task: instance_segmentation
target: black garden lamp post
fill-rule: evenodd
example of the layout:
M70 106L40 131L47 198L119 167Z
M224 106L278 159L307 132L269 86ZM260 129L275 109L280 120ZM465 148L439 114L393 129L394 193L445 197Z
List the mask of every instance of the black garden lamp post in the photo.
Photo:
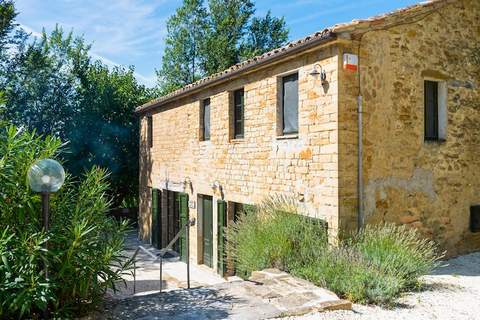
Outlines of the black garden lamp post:
M30 186L33 191L41 194L42 202L42 216L43 228L45 232L48 232L49 224L49 200L50 194L58 191L64 183L65 177L65 172L62 166L57 161L50 159L42 159L34 163L29 169L27 178ZM47 265L45 263L45 277L48 279ZM47 243L45 243L45 247L47 247Z

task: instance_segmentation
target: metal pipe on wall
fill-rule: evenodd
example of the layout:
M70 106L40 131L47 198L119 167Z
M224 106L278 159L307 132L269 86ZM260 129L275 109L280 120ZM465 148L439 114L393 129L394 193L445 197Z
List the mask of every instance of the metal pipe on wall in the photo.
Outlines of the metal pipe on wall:
M363 155L363 113L362 96L358 95L357 99L358 119L358 155L357 162L358 170L357 174L358 174L357 180L358 194L358 205L357 226L357 230L360 230L363 226L364 222L363 201L363 161L362 163ZM358 76L360 77L360 71Z

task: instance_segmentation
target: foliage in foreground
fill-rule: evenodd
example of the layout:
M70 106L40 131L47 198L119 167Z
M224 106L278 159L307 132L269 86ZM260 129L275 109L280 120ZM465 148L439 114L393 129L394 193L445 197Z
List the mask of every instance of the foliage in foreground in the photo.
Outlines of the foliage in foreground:
M252 271L272 267L281 269L308 280L320 286L325 287L354 302L391 305L401 293L419 285L419 277L433 270L441 256L437 253L437 246L431 241L422 239L416 230L401 226L390 225L368 226L359 233L343 241L337 246L328 245L325 225L318 220L307 218L298 214L298 209L292 200L277 197L267 200L251 212L243 215L227 231L227 248L235 263L237 273L246 279Z
M51 197L50 230L47 234L42 229L40 198L27 187L26 174L31 164L42 158L58 158L61 142L57 139L48 136L44 138L12 126L0 125L0 318L36 318L48 305L53 314L60 317L70 317L84 311L98 303L108 288L114 288L124 272L129 268L130 262L124 259L122 255L124 236L128 226L124 223L118 223L106 215L111 202L106 195L108 187L106 171L98 168L94 168L85 173L83 180L77 181L68 176L62 189ZM46 261L49 267L49 279L46 278L43 266ZM48 250L43 246L48 239Z

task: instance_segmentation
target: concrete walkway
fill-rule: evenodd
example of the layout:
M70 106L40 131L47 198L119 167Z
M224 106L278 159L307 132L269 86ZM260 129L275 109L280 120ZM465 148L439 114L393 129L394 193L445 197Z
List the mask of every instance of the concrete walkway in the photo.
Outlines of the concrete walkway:
M170 319L174 320L193 319L197 320L218 319L255 320L297 315L301 315L315 311L350 309L351 303L340 299L332 292L315 286L308 282L297 278L275 269L269 269L252 273L251 281L242 281L228 282L200 288L171 290L166 292L126 297L112 300L103 312L101 319Z
M115 294L111 293L103 311L94 315L93 319L171 319L175 320L192 319L198 320L209 319L227 319L250 320L267 319L282 316L300 315L315 311L346 309L352 308L350 302L339 299L333 292L317 287L306 281L275 269L268 269L253 273L249 281L244 281L238 278L228 281L220 277L207 268L191 264L191 289L186 289L186 264L175 258L165 260L163 264L164 275L162 285L164 289L159 294L159 263L151 263L152 257L159 251L136 240L136 235L132 234L129 238L127 244L126 255L131 256L139 245L145 246L146 251L142 251L138 254L136 293L133 293L133 276L124 277L128 285Z
M142 295L155 293L159 293L160 283L160 261L154 261L160 251L149 244L143 242L138 240L136 232L131 232L126 240L125 256L130 257L134 255L136 249L140 246L144 249L138 252L136 261L136 279L135 292L134 294L133 274L124 276L127 285L119 284L117 293L111 295L113 299L120 299L130 297L133 295ZM187 288L187 264L179 260L179 256L163 259L162 282L162 291L167 291L182 288ZM203 287L224 283L227 281L205 266L200 266L192 263L190 266L190 280L191 287Z

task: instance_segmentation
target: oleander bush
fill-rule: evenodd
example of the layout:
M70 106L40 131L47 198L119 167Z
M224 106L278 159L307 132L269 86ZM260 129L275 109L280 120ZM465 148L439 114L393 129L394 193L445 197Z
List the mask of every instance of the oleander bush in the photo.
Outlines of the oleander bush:
M29 167L37 160L43 158L56 158L61 161L62 142L50 136L40 137L34 133L4 124L0 125L0 318L40 318L47 307L51 317L68 318L80 315L100 303L107 289L115 289L115 284L121 281L121 277L130 267L131 261L122 256L124 236L128 229L127 224L115 221L107 216L111 201L105 194L109 186L107 171L95 167L86 173L81 181L74 180L68 174L63 188L51 197L50 228L47 234L42 229L40 197L29 189L26 178ZM48 264L48 279L45 275L44 263ZM48 239L48 248L44 245Z
M368 226L356 234L345 239L335 246L328 245L326 228L323 222L300 215L294 200L276 196L267 200L249 212L242 215L227 231L227 249L234 262L237 274L246 279L253 271L273 267L286 271L333 291L340 296L359 303L372 303L391 306L400 294L419 285L419 278L433 269L441 257L434 242L422 239L417 230L391 224L376 226Z

